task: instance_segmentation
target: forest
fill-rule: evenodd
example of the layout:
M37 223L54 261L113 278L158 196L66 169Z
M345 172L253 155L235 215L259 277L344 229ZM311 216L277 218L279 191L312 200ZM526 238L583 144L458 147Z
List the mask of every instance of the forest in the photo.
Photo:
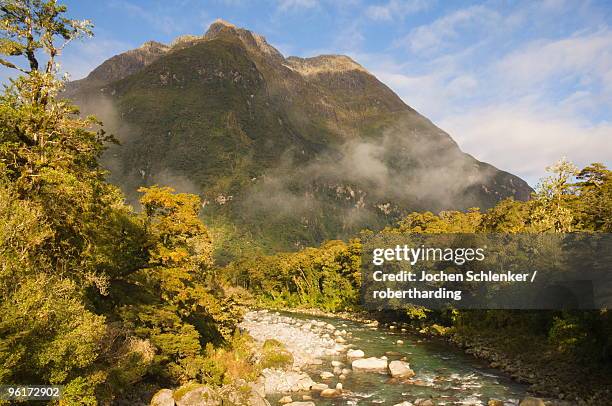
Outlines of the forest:
M194 381L217 387L255 378L263 367L277 361L279 357L253 361L251 339L236 328L246 307L281 309L319 309L326 312L360 312L359 292L361 284L361 239L376 232L367 230L347 241L334 240L295 252L249 255L222 267L214 264L214 245L207 227L200 219L201 201L196 195L175 192L171 187L152 186L140 189L140 207L128 206L119 188L109 183L99 160L106 147L115 140L95 117L81 117L78 108L60 96L66 80L58 77L57 59L66 43L92 34L91 22L67 19L66 9L53 1L33 0L28 2L2 1L0 55L23 58L23 66L2 58L0 63L17 73L0 93L0 382L64 384L63 405L92 405L139 399L160 388L180 386ZM380 233L497 233L612 232L612 172L598 162L581 169L565 160L551 167L529 202L505 200L488 210L410 213L395 226L386 228ZM560 358L608 372L612 365L612 318L609 311L434 311L418 307L406 312L380 316L413 323L419 329L441 335L493 337L510 351L515 351L527 342L536 342L546 350L546 362Z

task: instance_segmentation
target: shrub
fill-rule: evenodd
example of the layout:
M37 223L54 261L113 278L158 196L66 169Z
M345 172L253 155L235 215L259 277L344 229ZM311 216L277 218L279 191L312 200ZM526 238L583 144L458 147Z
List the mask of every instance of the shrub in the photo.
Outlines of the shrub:
M294 360L292 354L286 350L284 345L277 340L271 339L267 339L262 346L262 354L259 365L262 369L271 368L284 368L292 365Z

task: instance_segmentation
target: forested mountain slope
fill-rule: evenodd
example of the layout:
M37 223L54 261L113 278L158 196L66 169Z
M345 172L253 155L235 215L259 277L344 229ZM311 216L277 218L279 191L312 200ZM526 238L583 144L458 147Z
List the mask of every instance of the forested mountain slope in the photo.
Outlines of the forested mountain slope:
M129 197L141 185L170 184L203 197L205 217L210 225L237 229L272 249L294 249L331 238L346 237L364 227L376 229L393 222L412 210L464 209L475 206L487 209L508 196L525 201L532 190L523 180L463 153L451 137L409 106L358 63L346 56L326 55L310 58L284 57L260 36L218 19L203 36L183 36L168 45L152 42L107 60L84 79L69 84L67 94L87 111L95 111L123 144L110 149L105 158L113 182L120 184Z

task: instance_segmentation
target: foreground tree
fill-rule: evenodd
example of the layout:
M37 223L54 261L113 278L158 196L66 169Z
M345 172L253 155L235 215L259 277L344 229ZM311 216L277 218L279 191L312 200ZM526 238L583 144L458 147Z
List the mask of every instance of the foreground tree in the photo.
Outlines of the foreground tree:
M124 198L117 188L107 183L99 159L107 142L113 142L94 117L81 118L76 107L60 97L64 81L58 78L57 56L68 42L91 34L91 23L65 18L66 8L51 0L0 0L0 64L23 74L7 85L0 97L0 383L49 383L66 385L62 404L107 404L118 397L140 402L138 389L149 390L151 385L174 385L190 379L204 379L211 365L205 345L212 342L222 344L231 337L238 315L232 298L224 296L225 290L210 280L211 242L206 228L198 218L200 203L196 196L175 193L167 188L142 189L144 213L138 214L123 203Z

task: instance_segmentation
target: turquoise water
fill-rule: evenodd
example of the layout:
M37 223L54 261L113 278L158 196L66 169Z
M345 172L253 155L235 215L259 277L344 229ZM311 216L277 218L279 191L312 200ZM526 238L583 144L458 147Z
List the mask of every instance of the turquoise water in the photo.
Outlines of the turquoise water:
M376 357L387 356L389 361L406 357L416 375L412 380L414 384L395 382L386 374L358 372L349 374L344 381L339 381L337 377L324 381L318 375L323 371L332 371L331 361L335 359L344 363L350 368L345 356L331 357L325 358L323 364L304 369L317 382L326 382L332 389L338 382L342 382L344 389L350 393L338 399L323 399L313 396L313 401L318 405L392 405L405 401L413 402L417 399L432 399L436 405L486 405L489 399L499 399L510 405L514 405L525 396L526 386L513 382L501 372L487 367L487 365L442 341L425 339L406 333L382 327L378 328L365 326L364 324L331 318L326 318L292 314L286 316L302 319L324 320L339 329L352 333L352 337L348 337L347 341L365 352L366 357ZM301 401L301 394L292 396L294 401ZM398 339L403 340L405 344L395 344Z

